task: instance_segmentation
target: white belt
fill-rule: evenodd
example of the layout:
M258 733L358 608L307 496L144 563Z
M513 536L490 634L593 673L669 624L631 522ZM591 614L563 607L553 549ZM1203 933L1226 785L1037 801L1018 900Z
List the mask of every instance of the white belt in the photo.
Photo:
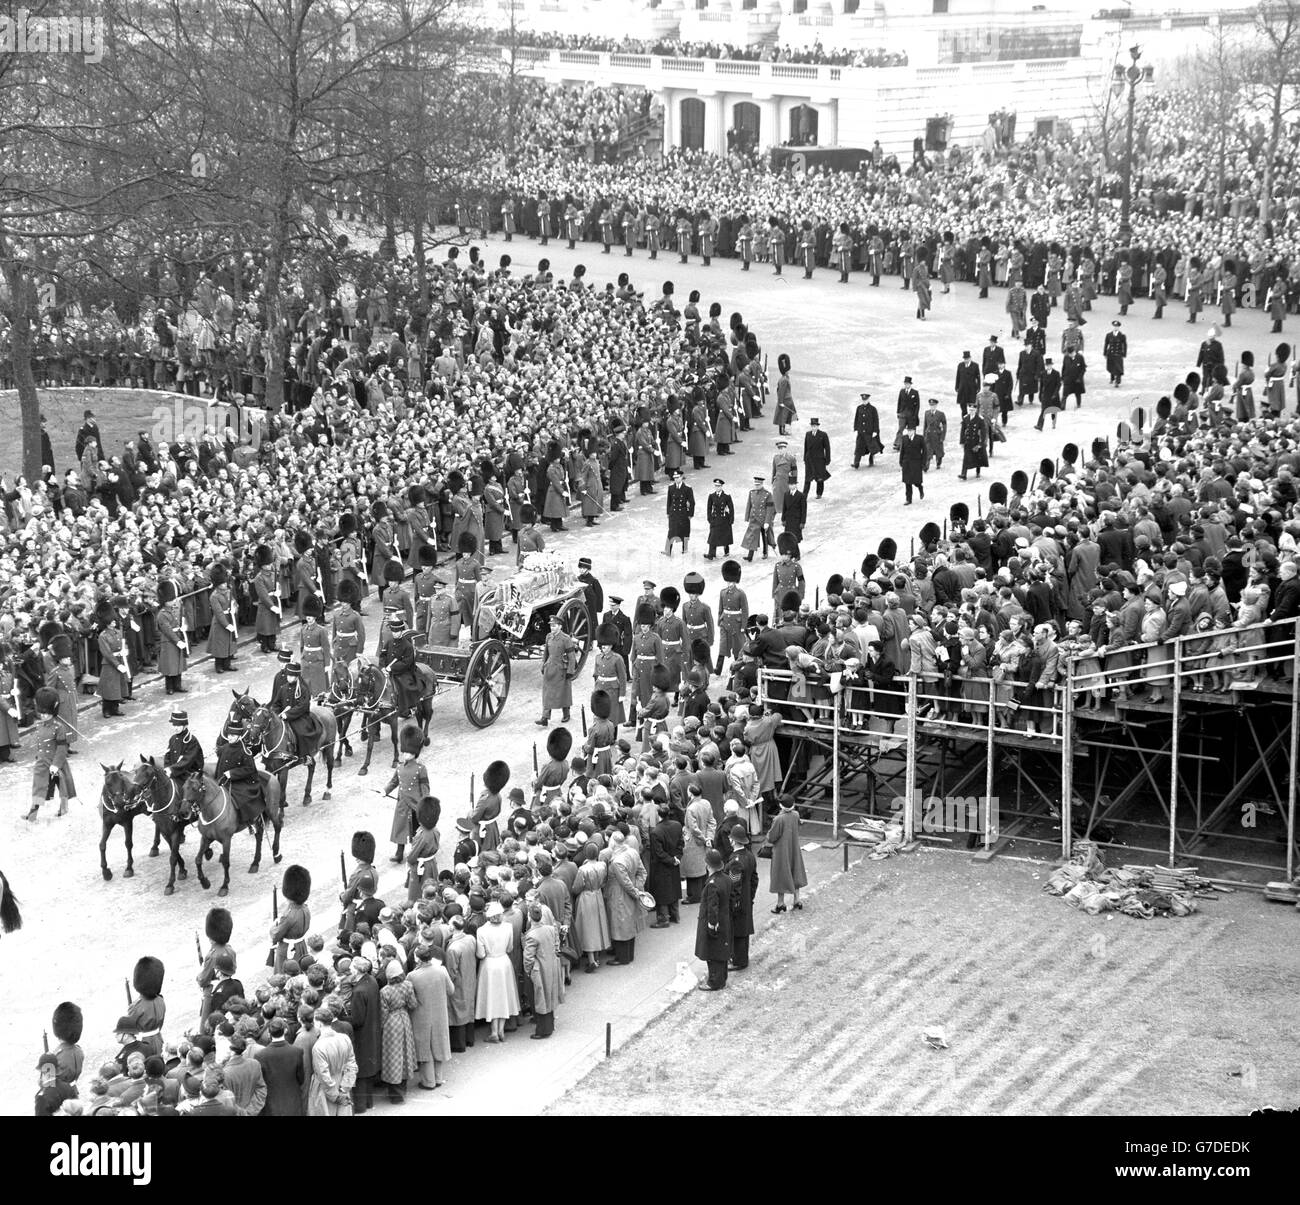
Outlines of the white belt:
M605 745L607 746L593 747L592 752L593 757L595 757L608 752L612 749L613 745Z
M417 876L422 877L425 872L425 867L428 862L435 861L436 855L431 855L430 857L417 859L417 863L416 868L417 872Z
M721 614L728 615L738 615L743 614L743 611L738 609L734 610L726 609Z
M707 630L707 625L703 624L696 625L692 624L688 626L688 630L693 632L696 631L703 631Z
M653 656L649 655L638 655L635 659L639 661L654 661L657 659Z
M279 943L290 947L297 944L303 944L306 940L306 934L293 937L284 936L279 939Z
M135 1035L137 1039L143 1039L161 1035L161 1025L159 1027L149 1031L140 1031Z
M675 647L679 646L683 643L681 639L669 641L661 641L661 644L665 647Z

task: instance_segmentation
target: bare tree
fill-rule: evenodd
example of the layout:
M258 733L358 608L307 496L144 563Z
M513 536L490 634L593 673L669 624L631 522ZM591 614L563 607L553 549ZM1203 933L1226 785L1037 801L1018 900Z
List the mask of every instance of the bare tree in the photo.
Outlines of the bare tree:
M1258 53L1254 60L1255 85L1254 90L1267 114L1267 137L1260 189L1260 211L1263 221L1271 217L1274 166L1288 118L1297 110L1297 90L1300 86L1300 0L1262 0L1255 14L1254 27L1258 43Z

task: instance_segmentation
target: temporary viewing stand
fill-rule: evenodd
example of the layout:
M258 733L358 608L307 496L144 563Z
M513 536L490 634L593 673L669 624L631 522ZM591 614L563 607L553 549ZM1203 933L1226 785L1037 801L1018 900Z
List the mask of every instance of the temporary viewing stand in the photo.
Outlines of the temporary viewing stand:
M1053 687L983 678L898 677L891 687L853 678L763 668L760 674L760 700L781 716L782 790L796 797L813 823L828 824L835 835L863 816L897 817L906 841L958 842L991 856L1011 843L1048 847L1068 858L1073 840L1085 838L1137 855L1205 867L1206 876L1260 885L1283 869L1288 882L1295 876L1297 735L1300 731L1300 623L1299 619L1194 634L1162 643L1128 645L1106 655L1071 658ZM964 800L993 802L967 809Z

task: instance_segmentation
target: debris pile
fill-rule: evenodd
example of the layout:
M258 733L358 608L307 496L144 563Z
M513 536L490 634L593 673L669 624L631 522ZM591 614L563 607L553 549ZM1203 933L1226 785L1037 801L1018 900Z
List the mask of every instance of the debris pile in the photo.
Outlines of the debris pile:
M1095 843L1088 841L1077 841L1070 861L1053 871L1044 887L1049 894L1062 897L1067 904L1090 915L1114 910L1142 920L1157 916L1186 916L1198 911L1197 898L1213 898L1216 888L1199 876L1197 868L1172 868L1128 864L1118 868L1107 868Z

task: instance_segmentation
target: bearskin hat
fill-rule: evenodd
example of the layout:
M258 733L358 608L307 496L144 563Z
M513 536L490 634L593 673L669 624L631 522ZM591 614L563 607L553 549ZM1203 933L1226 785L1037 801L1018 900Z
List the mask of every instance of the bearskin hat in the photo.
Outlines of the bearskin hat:
M205 933L209 940L216 944L224 945L230 942L233 931L233 919L230 912L222 907L211 907L208 912L205 921Z
M293 542L295 550L300 555L312 547L312 541L310 535L305 531L301 529L295 532Z
M510 778L510 767L505 761L495 760L488 765L483 774L484 789L489 792L495 794L499 793L503 790Z
M58 713L59 707L59 695L54 689L42 686L36 690L34 697L34 705L38 713L53 715Z
M639 603L634 618L634 622L636 626L653 626L656 618L654 608L648 603Z
M739 562L731 559L724 561L721 570L721 575L724 582L732 583L736 583L740 582L742 574L741 566Z
M83 1029L83 1018L82 1011L78 1005L68 1000L59 1004L53 1012L51 1027L55 1037L60 1041L72 1044L79 1042Z
M281 890L286 900L299 905L304 905L309 897L311 886L311 876L307 869L298 865L290 865L286 870L282 879Z
M968 503L960 502L951 504L949 517L951 525L955 527L964 526L969 522L970 515Z
M66 633L60 633L52 638L49 643L50 654L57 660L73 657L73 648L71 639Z
M100 629L104 629L112 625L116 620L116 614L108 600L102 599L96 604L93 617L95 625Z
M1166 396L1162 396L1158 401L1156 405L1156 413L1159 418L1167 419L1171 413L1172 405L1170 398Z
M607 645L612 648L620 644L620 634L618 629L613 623L601 623L597 629L596 640L597 645Z
M422 505L426 499L426 494L423 486L419 485L411 485L408 490L408 498L411 505Z
M838 596L842 593L844 585L844 577L840 574L832 574L828 579L826 583L825 589L827 596Z
M424 739L423 734L419 726L414 724L405 724L399 732L399 748L400 752L414 755L419 753L423 747Z
M458 537L457 552L463 555L472 555L478 551L478 538L473 532L467 531L462 531Z
M1290 359L1291 349L1288 343L1282 341L1275 350L1275 359L1279 362L1284 362Z
M1077 463L1079 456L1079 449L1077 445L1073 443L1068 443L1062 448L1061 459L1066 463L1072 465Z
M1023 495L1028 490L1029 484L1028 474L1023 470L1016 469L1011 476L1010 487L1012 492L1019 495Z
M991 504L999 506L1003 506L1007 504L1009 495L1007 484L1000 482L993 482L989 488L989 499Z
M781 608L782 612L798 612L802 604L802 600L797 591L789 590L784 593L781 598Z
M62 625L54 620L44 620L38 628L38 637L42 646L47 646L54 637L63 631Z
M607 720L612 713L612 700L609 694L603 690L597 690L592 693L589 706L594 717Z
M339 519L339 531L340 535L351 535L356 533L356 519L354 514L350 512L344 512Z
M777 363L779 372L783 374L790 371L791 363L789 355L785 353L781 353L778 357Z
M161 579L158 584L158 598L160 603L165 605L174 602L177 597L177 590L175 582L168 579Z
M693 571L685 575L683 582L683 589L687 595L694 596L702 595L705 589L705 580L702 575Z
M1146 425L1147 417L1145 410L1141 407L1136 407L1132 412L1130 418L1131 423L1138 431L1142 431Z
M573 744L573 735L566 727L557 727L550 732L547 739L546 750L549 757L557 761L562 761L567 759Z
M671 281L665 281L663 285L662 292L662 296L672 296L675 290L675 284Z
M1050 458L1045 457L1041 460L1038 472L1040 477L1046 480L1051 480L1055 474L1055 462Z
M452 470L448 475L446 479L446 487L451 493L455 494L465 487L466 483L464 476L459 470Z
M437 562L437 551L436 547L430 544L422 544L419 548L417 555L417 559L422 566L436 566Z
M1181 382L1174 387L1173 394L1173 399L1180 403L1186 403L1189 399L1189 386Z
M659 598L660 606L675 611L680 605L680 592L674 587L670 586L666 586L659 591Z
M376 851L376 840L373 834L364 830L359 830L353 833L351 841L351 854L356 859L368 863L373 862Z
M254 557L254 562L257 567L263 567L271 565L274 560L274 555L270 547L264 544L260 544L255 548Z
M1095 460L1104 460L1108 459L1110 454L1109 441L1102 437L1095 437L1092 443L1091 449L1092 455Z
M881 540L877 550L877 554L882 561L892 561L896 559L897 555L897 542L891 537L886 537Z
M652 672L652 684L655 690L668 691L673 686L673 679L671 674L667 667L659 664L656 664Z
M320 598L314 595L309 595L303 600L302 609L304 617L311 617L319 620L323 615L323 606Z
M733 311L730 316L729 323L729 329L734 331L744 323L743 316L739 311Z
M693 661L702 663L711 664L712 660L712 651L709 644L701 638L697 638L691 642L691 654Z
M139 959L133 971L132 984L141 997L148 1000L156 999L162 992L165 968L161 960L151 956L146 956Z
M357 606L360 600L360 591L356 582L348 578L344 578L339 581L337 588L337 593L339 601L353 607Z
M224 564L220 563L214 563L209 570L209 581L213 587L225 584L229 581L229 572Z
M377 520L381 518L386 517L389 513L389 508L386 502L381 499L377 499L371 504L370 511L372 518Z
M938 541L942 534L940 526L936 523L932 521L926 523L919 532L919 541L923 547L929 547Z
M440 801L435 796L427 796L419 803L416 814L417 823L424 829L436 829L439 822L441 809Z
M798 543L793 534L787 531L783 531L778 535L777 542L777 549L779 554L793 556L797 555L798 549Z

